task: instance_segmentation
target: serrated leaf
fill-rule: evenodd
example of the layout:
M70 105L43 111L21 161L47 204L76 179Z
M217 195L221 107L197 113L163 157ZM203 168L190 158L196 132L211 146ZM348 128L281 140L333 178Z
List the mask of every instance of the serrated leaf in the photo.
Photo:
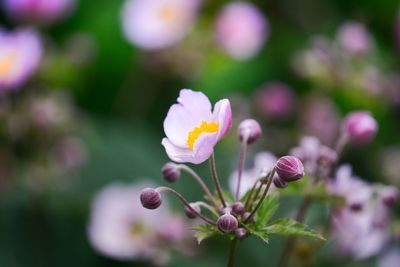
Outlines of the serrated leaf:
M198 244L199 244L204 240L209 238L215 235L219 234L219 233L215 226L209 225L203 224L205 225L199 225L192 228L195 231L194 236L197 240Z
M257 229L263 229L264 227L267 223L272 217L275 213L279 205L279 199L278 194L272 194L267 196L260 207L257 211L256 226Z
M267 233L272 234L285 235L302 236L306 236L315 238L323 240L325 240L325 239L322 235L315 231L311 229L306 225L298 222L292 219L286 218L285 218L277 220L270 225L264 228Z

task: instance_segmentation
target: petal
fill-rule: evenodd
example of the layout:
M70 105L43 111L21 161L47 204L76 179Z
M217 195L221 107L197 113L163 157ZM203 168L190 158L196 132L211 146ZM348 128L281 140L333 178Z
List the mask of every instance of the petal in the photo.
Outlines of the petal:
M213 152L215 146L218 140L217 138L218 134L218 132L214 133L202 133L199 137L195 142L193 152L194 150L194 158L191 163L199 164L203 162L209 158Z
M171 141L167 138L163 138L162 143L162 144L165 148L167 154L171 160L179 163L183 163L188 162L193 163L194 155L193 151L189 149L179 147L170 142Z
M194 127L200 125L202 121L211 121L212 117L211 108L211 104L208 98L202 92L196 92L189 89L182 89L177 100L178 104L172 105L168 112L166 119L164 121L164 131L169 140L175 145L184 148L188 147L186 145L188 134Z
M218 135L217 139L218 141L222 139L227 133L230 129L232 124L232 115L230 103L228 99L222 99L215 104L213 115L213 121L214 121L218 122L219 126Z

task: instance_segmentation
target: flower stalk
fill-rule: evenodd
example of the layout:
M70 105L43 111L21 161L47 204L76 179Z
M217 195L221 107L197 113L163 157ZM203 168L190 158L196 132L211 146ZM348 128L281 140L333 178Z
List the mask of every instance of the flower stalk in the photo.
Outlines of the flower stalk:
M217 174L215 162L215 158L214 153L212 153L209 160L210 164L210 169L212 178L216 188L218 195L223 206L223 207L227 207L226 202L224 197L222 191L219 179Z

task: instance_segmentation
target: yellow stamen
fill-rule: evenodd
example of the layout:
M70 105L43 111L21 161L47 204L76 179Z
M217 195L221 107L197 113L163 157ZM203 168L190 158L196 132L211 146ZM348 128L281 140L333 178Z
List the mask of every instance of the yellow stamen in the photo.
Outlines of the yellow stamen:
M213 122L207 123L206 121L202 121L201 125L197 127L197 126L192 129L193 130L188 133L187 145L189 148L193 150L194 144L195 142L202 133L212 133L217 132L219 127L218 123Z
M6 77L10 75L14 66L16 62L16 57L15 53L7 53L6 55L0 58L0 77Z

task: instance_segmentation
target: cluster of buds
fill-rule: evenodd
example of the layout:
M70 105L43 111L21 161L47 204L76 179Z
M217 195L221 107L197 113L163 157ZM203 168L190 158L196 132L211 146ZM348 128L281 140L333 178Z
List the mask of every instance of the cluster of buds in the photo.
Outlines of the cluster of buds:
M237 184L234 201L230 202L227 201L227 196L223 193L215 167L215 160L213 154L210 158L211 174L217 191L217 195L212 194L203 180L194 170L184 164L179 164L170 162L165 164L162 169L162 174L164 179L169 182L176 182L183 172L190 174L197 182L207 195L207 200L203 201L189 202L179 193L168 187L162 186L154 189L150 188L144 189L141 194L140 199L143 206L148 209L156 209L162 204L161 192L167 192L171 193L179 199L185 206L184 211L188 218L200 218L208 224L215 226L221 233L233 235L238 239L242 239L249 235L248 225L255 223L257 219L256 212L259 209L266 197L272 184L279 188L284 188L290 183L296 181L304 176L304 168L302 163L296 156L284 156L278 159L272 169L268 171L262 172L252 188L247 193L244 197L239 198L239 193L241 185L241 177L243 172L247 146L257 141L262 136L262 129L258 122L252 119L246 119L239 124L237 131L241 145ZM212 217L207 217L206 213L212 215Z

